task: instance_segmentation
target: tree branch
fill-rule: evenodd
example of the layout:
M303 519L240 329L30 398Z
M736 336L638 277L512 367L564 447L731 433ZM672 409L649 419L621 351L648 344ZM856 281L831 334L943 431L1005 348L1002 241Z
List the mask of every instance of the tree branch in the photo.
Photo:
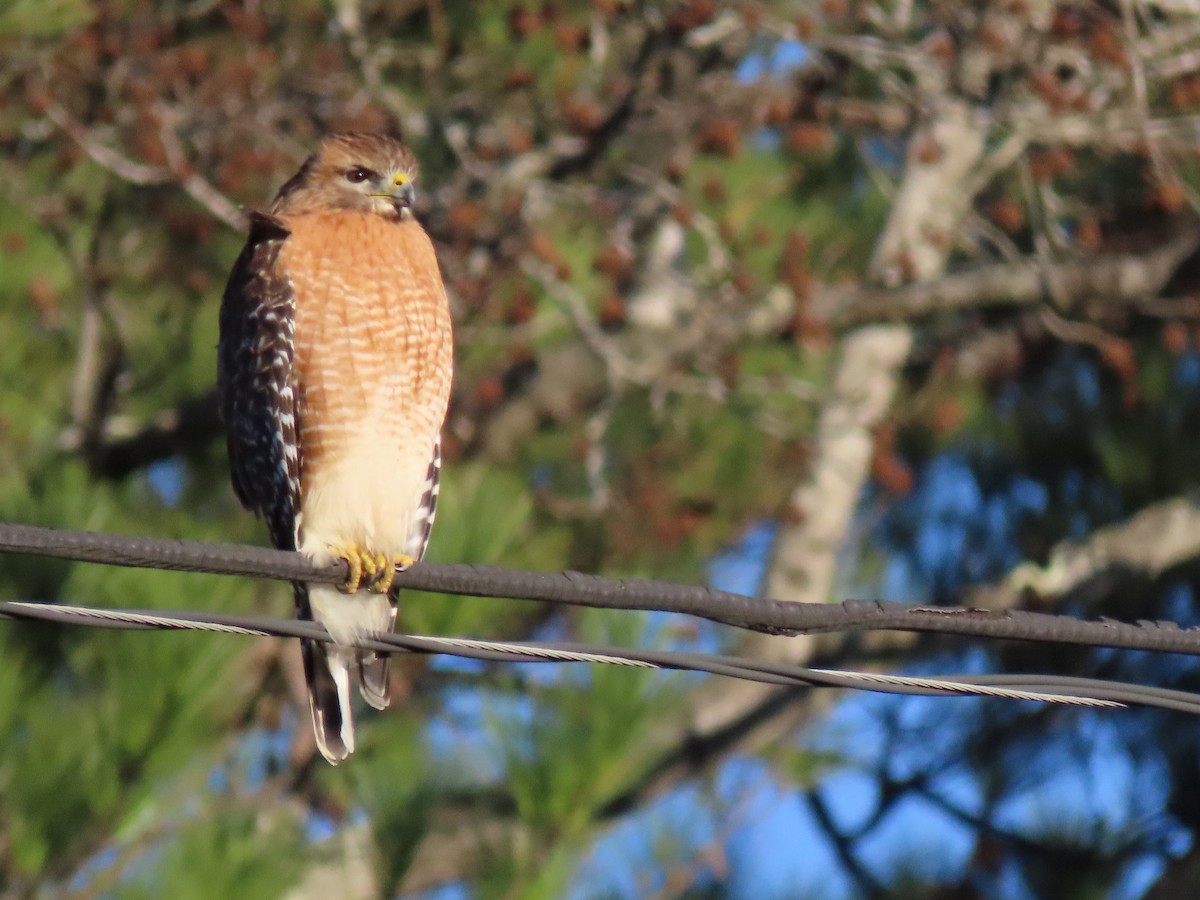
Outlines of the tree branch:
M861 288L829 288L816 292L811 312L838 331L878 322L906 322L933 314L977 309L985 306L1022 307L1049 302L1063 311L1091 311L1106 309L1155 297L1180 266L1200 248L1200 226L1190 220L1174 236L1144 255L1126 254L1065 261L1044 266L1029 262L988 265L925 282L889 289Z
M46 106L45 115L75 142L93 161L127 182L143 186L177 185L215 217L237 231L245 230L246 220L241 210L210 183L194 172L178 173L164 166L151 166L131 160L96 139L88 129L72 117L57 103L51 102Z

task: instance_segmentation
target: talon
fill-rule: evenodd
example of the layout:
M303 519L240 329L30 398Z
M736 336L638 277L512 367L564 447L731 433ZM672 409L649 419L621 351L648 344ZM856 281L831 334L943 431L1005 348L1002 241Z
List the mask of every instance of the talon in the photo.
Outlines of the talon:
M375 582L378 576L378 572L377 557L366 550L359 550L362 568L362 579L360 583L360 588L365 586L369 589L371 585Z
M332 552L347 563L348 575L346 581L338 587L343 593L352 594L364 589L373 592L387 594L391 589L397 571L403 571L413 565L415 561L409 554L398 554L393 556L380 552L376 553L365 550L354 544L331 548Z
M387 593L394 577L394 570L389 559L386 554L378 553L372 557L373 576L367 587L369 591L380 593Z
M380 593L388 593L392 588L396 574L406 570L414 564L415 560L409 554L399 554L390 558L381 554L382 566L377 582L372 588Z
M344 593L352 594L357 592L362 584L364 575L363 566L364 557L356 546L341 548L335 548L335 553L347 563L348 571L347 580L338 589Z

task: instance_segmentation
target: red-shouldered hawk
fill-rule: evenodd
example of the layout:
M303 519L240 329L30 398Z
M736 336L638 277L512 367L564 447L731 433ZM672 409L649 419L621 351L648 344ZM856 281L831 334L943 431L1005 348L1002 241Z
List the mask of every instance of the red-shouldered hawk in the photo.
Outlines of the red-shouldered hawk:
M452 337L448 301L431 241L411 213L417 164L409 148L387 136L341 133L326 137L296 175L281 188L268 214L253 213L248 241L233 268L221 306L218 380L234 488L242 503L265 518L275 547L300 550L321 563L339 557L349 561L350 579L345 586L295 583L294 592L299 617L325 624L335 643L301 642L316 741L326 759L336 764L355 749L349 687L353 675L367 703L382 710L389 704L388 658L352 648L356 636L394 627L397 596L392 584L395 570L423 557L434 517L440 465L440 430L446 413L452 373Z

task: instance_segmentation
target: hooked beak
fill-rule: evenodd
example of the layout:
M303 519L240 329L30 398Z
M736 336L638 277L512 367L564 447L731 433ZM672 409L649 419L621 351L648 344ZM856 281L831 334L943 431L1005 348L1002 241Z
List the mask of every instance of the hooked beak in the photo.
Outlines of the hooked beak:
M411 209L415 201L415 190L413 182L407 179L404 183L396 185L392 188L390 195L392 202L397 213L405 209Z

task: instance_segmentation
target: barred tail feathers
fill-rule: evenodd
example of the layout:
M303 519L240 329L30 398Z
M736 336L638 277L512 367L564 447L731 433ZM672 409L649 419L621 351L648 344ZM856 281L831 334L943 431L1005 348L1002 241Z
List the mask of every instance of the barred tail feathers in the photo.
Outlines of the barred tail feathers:
M349 596L328 585L298 585L295 589L299 617L323 624L333 639L333 644L310 641L303 642L304 667L310 694L310 706L316 739L324 757L335 765L354 751L354 731L351 701L351 678L357 681L360 693L371 706L383 710L390 704L389 659L351 646L363 633L390 631L394 625L397 610L388 597L364 591Z
M357 669L360 693L367 703L379 711L390 707L390 655L380 656L369 652L359 653ZM387 595L389 609L386 625L379 630L390 632L394 630L398 607L398 589L394 588Z
M310 709L315 737L320 751L327 761L335 765L342 761L354 751L355 745L349 681L351 652L321 642L304 640L302 644L302 654L309 693Z
M373 654L361 654L357 664L360 693L367 703L378 710L386 710L390 704L390 658L386 656L381 657Z

